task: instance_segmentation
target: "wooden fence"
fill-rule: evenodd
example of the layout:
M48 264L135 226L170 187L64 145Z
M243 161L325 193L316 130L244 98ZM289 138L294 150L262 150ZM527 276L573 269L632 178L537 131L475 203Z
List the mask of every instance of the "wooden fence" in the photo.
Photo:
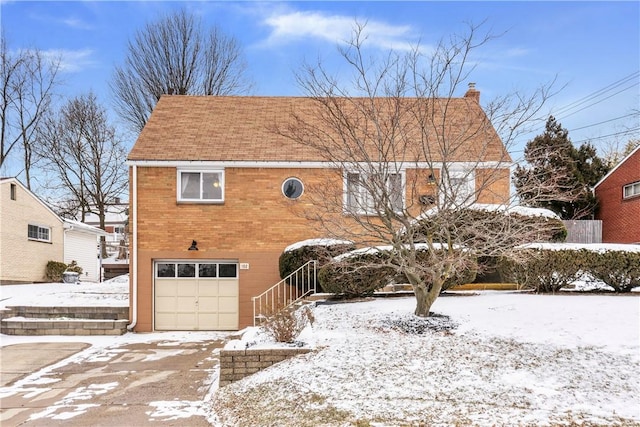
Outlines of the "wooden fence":
M563 222L568 231L566 242L569 243L602 243L602 220L564 220Z

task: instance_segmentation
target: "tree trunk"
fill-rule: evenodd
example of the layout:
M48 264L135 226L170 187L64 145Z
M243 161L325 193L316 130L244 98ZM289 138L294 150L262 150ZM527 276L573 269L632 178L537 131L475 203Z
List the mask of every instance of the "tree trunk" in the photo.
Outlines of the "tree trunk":
M413 288L416 301L416 308L414 312L415 315L421 317L428 317L430 314L430 308L438 297L442 288L443 281L438 279L434 280L434 283L430 286L417 274L409 272L404 272Z

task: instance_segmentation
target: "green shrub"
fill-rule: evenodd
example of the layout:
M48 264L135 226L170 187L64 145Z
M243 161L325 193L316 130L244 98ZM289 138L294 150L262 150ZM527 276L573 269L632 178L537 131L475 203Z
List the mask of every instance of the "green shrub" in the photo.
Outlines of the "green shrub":
M67 264L62 262L54 261L49 261L46 266L45 274L48 281L54 282L58 282L62 281L63 274L67 268Z
M499 263L499 269L502 277L524 289L532 289L539 293L556 292L579 278L587 265L590 252L583 249L577 250L523 249L517 251L517 260L502 258Z
M382 252L353 255L338 261L325 264L320 270L318 277L321 286L324 291L341 295L345 298L354 298L368 296L372 295L375 291L385 286L391 279L394 275L395 269L387 264L388 259L388 255Z
M445 279L441 291L442 292L451 288L469 283L473 283L476 278L478 267L477 260L469 258L465 265L455 269L451 275ZM431 255L426 251L419 251L417 259L419 264L425 267L429 265ZM408 279L402 274L395 279L405 283L409 283ZM432 278L425 275L421 278L427 283L432 282Z
M70 272L75 272L81 274L83 273L83 269L79 266L75 260L72 260L70 264L68 264L65 271Z
M280 277L284 279L306 263L312 260L318 261L318 268L316 271L316 280L317 292L329 292L322 287L318 277L319 269L330 261L334 257L355 249L355 244L345 242L333 241L328 244L315 244L303 245L295 249L283 252L279 259L279 267ZM319 241L314 239L315 243Z
M636 287L640 287L640 253L635 252L617 251L606 251L602 252L591 252L588 256L588 268L585 269L596 279L599 279L609 286L613 288L615 292L629 292Z
M491 241L499 237L499 247L511 248L523 244L537 242L563 242L567 235L567 230L563 222L558 218L532 214L528 215L524 209L508 211L485 209L460 209L437 213L432 216L426 216L418 220L411 229L415 241L447 242L451 240L468 247L487 248L487 236L491 236Z
M319 280L324 291L343 295L346 298L362 297L370 295L392 282L401 283L410 283L405 275L398 272L398 267L393 264L391 254L387 251L382 250L375 252L369 252L354 254L335 262L327 264L320 269ZM454 270L453 274L446 278L441 291L460 285L473 282L476 276L477 266L475 260L469 260L467 265ZM425 250L418 252L417 260L418 264L426 267L431 262L430 258L434 255ZM423 268L424 273L423 280L428 283L432 282L432 278L427 276L428 268Z

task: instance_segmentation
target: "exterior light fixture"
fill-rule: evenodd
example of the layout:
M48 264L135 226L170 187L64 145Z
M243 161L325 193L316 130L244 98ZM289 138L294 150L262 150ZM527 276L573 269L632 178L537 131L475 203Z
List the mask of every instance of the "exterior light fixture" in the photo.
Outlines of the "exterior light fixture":
M197 243L195 240L193 240L191 245L188 249L189 251L193 251L193 250L197 251L198 250Z

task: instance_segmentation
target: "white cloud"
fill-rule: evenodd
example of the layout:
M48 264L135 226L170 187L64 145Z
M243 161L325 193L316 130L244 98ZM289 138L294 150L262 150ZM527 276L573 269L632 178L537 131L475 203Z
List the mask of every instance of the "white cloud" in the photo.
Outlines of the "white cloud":
M95 65L96 61L92 57L94 51L90 49L75 50L61 49L52 49L48 50L42 51L43 56L52 61L59 61L60 67L60 71L65 72L78 72Z
M328 15L318 12L286 12L279 14L274 14L265 19L264 23L273 29L266 42L267 45L284 44L304 38L313 38L337 43L341 43L350 40L357 19L339 15ZM364 34L370 47L391 48L401 50L409 50L416 41L413 29L409 25L395 26L382 22L369 20L370 21L359 21L366 24Z
M72 17L68 18L66 18L59 21L60 22L69 27L77 29L88 30L92 30L94 27L86 22L80 19Z

